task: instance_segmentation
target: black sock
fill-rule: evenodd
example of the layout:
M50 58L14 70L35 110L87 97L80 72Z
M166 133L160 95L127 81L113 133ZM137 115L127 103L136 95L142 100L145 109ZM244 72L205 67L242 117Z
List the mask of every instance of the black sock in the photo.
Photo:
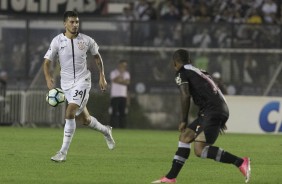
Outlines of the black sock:
M225 151L220 148L213 146L208 146L207 154L207 158L214 159L214 160L219 162L233 164L238 167L240 167L244 160L230 153Z
M229 163L233 164L238 167L240 167L243 162L243 159L240 158L228 152L224 151L223 150L221 157L220 162L225 163Z
M179 147L174 157L174 159L172 163L172 166L169 172L166 176L166 177L170 179L175 178L176 178L180 171L186 160L187 159L188 159L190 152L190 148Z

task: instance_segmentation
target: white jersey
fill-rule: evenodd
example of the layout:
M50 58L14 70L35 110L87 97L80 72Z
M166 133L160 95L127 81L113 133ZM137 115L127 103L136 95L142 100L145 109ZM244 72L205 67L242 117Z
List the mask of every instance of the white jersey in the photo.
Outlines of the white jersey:
M84 34L79 33L76 38L72 39L67 38L63 33L56 36L52 41L50 45L49 49L45 55L44 58L54 62L58 56L61 69L61 88L65 90L73 87L75 83L80 80L83 80L90 77L90 72L87 68L87 53L89 50L91 54L94 55L98 54L99 47L95 41L90 37Z
M120 84L118 83L112 82L111 87L111 97L127 97L127 85ZM111 80L112 80L118 76L122 75L122 78L125 80L129 79L130 81L130 75L128 71L125 71L125 72L121 74L119 70L117 69L113 70L110 74L110 76Z

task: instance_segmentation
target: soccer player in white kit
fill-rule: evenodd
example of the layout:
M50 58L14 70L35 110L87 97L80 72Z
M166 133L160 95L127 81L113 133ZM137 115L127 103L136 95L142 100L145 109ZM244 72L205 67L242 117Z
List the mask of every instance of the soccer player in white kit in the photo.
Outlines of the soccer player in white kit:
M106 91L107 85L104 73L104 68L102 59L98 51L98 45L92 38L84 34L78 32L79 22L78 14L73 11L68 11L64 13L64 22L65 32L58 35L53 39L47 52L44 57L45 58L43 66L44 73L48 88L51 89L55 87L51 72L50 71L50 62L55 62L58 56L61 69L60 73L61 77L61 87L65 94L68 104L66 109L65 120L63 143L60 150L50 159L57 162L65 161L70 144L76 128L76 122L78 122L88 126L93 129L101 132L104 136L109 149L113 150L115 146L115 142L112 136L112 127L103 125L94 117L89 114L86 105L89 97L89 93L91 86L91 74L87 67L87 61L86 59L88 50L93 55L100 74L99 85L102 91Z

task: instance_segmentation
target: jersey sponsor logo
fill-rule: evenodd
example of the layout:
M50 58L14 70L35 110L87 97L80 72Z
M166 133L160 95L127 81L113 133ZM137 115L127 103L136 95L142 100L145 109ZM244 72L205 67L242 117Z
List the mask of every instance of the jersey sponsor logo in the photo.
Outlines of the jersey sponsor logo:
M177 85L181 85L182 82L181 77L179 72L178 75L175 79Z
M78 48L81 50L85 49L85 42L83 41L78 41Z
M200 127L199 124L196 128L196 132L198 132Z
M266 132L282 132L282 120L281 116L282 112L282 109L280 109L280 102L278 101L273 101L268 103L262 108L259 118L259 123L262 130Z

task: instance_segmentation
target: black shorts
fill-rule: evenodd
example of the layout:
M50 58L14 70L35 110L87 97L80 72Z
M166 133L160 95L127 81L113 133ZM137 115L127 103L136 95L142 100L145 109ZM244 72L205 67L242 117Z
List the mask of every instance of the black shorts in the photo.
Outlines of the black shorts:
M196 132L196 136L195 141L198 142L204 142L210 144L214 144L219 134L221 126L225 124L228 118L228 117L225 116L221 114L215 113L207 115L201 115L186 127L189 128Z

